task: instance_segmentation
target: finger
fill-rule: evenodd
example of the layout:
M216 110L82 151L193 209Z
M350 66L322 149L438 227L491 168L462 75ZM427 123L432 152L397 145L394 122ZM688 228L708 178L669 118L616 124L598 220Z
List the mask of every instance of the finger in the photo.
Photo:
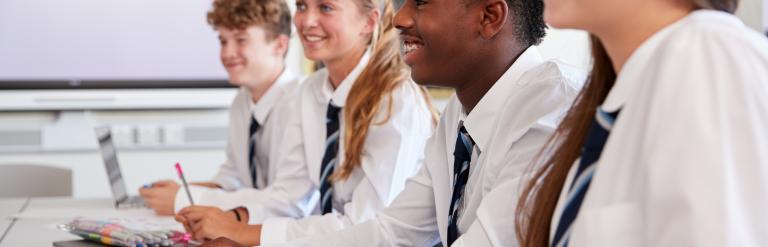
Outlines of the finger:
M171 180L161 180L156 182L155 182L151 185L154 187L163 187L172 185L176 183L175 181Z

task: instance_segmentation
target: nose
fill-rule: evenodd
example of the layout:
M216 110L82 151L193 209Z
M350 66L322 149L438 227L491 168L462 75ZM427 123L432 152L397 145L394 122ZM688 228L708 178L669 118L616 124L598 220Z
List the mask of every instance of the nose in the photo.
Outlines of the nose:
M222 44L221 49L221 57L222 61L236 57L235 56L235 49L233 45L229 42Z
M404 0L404 2L400 8L399 8L395 14L393 22L395 27L400 30L405 30L413 27L414 23L412 16L413 0Z
M312 10L305 10L307 11L297 12L294 17L297 30L297 31L301 32L301 31L309 28L316 27L318 24L318 15Z

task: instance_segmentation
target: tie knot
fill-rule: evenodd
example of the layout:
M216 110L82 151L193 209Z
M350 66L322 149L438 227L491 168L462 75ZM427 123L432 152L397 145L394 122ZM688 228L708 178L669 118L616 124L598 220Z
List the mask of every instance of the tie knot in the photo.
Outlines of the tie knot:
M466 159L466 160L470 159L474 143L463 124L463 122L459 122L459 128L457 138L457 145L454 151L454 155L458 158Z
M341 109L341 107L336 106L331 102L329 102L326 116L328 120L337 118L339 113Z
M260 125L253 115L251 118L250 131L250 135L252 135L259 129Z

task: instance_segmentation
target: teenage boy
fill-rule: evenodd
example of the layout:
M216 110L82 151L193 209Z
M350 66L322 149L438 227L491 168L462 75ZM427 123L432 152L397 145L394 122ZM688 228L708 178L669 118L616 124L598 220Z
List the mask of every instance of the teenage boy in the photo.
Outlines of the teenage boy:
M283 139L284 125L291 113L289 104L298 86L298 77L285 67L285 55L288 49L291 26L290 10L284 0L216 0L207 16L208 21L218 33L221 46L221 60L233 85L239 85L240 89L231 106L226 160L211 182L193 183L190 189L195 204L215 206L225 211L246 204L268 205L282 200L271 198L285 198L290 195L301 199L309 193L304 189L293 190L289 188L265 189L273 184L278 170L277 159L279 155L278 144ZM159 215L172 215L177 211L189 205L187 194L179 188L179 183L167 180L153 183L151 188L141 188L139 192L149 206ZM294 207L265 207L261 214L274 216L297 217L304 216L312 205L306 200L296 200L298 205ZM233 218L239 218L236 210L230 210L227 214Z

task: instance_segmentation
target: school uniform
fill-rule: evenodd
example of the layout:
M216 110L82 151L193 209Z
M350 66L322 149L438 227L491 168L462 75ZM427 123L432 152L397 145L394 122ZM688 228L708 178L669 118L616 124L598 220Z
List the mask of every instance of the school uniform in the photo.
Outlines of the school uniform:
M312 215L304 219L284 218L269 218L262 225L261 244L281 243L295 238L336 231L359 223L374 217L376 213L389 204L404 187L405 180L417 171L423 160L425 143L433 131L434 125L429 108L419 88L414 83L404 82L393 90L391 97L384 98L364 141L360 166L345 180L332 183L327 201L330 211L324 211L321 197ZM292 132L290 139L301 140L288 149L294 151L288 154L292 160L305 164L307 177L314 191L323 190L321 178L324 170L326 174L333 174L325 169L334 164L337 171L344 162L345 146L343 141L346 136L343 110L352 87L356 80L368 62L370 55L367 51L356 66L334 91L326 69L319 70L308 77L302 84L298 98L299 109L295 114L300 114L300 131ZM336 107L337 113L330 114L340 122L337 131L338 154L333 157L338 162L322 167L330 139L326 124L328 120L329 103Z
M301 198L305 195L306 191L295 192L277 191L272 186L275 182L278 171L283 168L279 163L280 150L279 146L285 139L285 125L292 116L291 103L295 98L299 85L298 76L286 68L279 76L275 83L269 88L257 102L253 102L250 92L245 88L241 88L233 101L230 111L230 119L228 131L228 141L226 149L226 160L222 165L212 181L219 185L222 189L213 189L195 186L190 186L190 192L196 205L216 206L226 210L250 203L256 203L274 205L275 210L265 210L258 212L263 215L300 217L305 215L311 205L307 203L303 204L298 199L295 207L285 207L282 198L288 197ZM185 190L181 189L176 193L175 204L176 211L190 205ZM262 217L257 214L252 217ZM271 199L276 197L282 200Z
M449 235L459 238L450 240L456 246L516 246L513 227L514 217L514 205L499 204L494 201L516 196L512 193L502 195L494 192L498 184L508 180L517 180L522 177L526 168L552 133L557 123L577 93L585 74L559 63L543 60L535 47L530 47L520 56L483 97L468 115L456 97L452 97L442 116L435 135L431 137L427 145L424 164L416 175L408 179L404 191L374 219L342 231L296 241L293 245L332 246L432 246L439 241L448 246ZM493 215L479 214L479 209L490 211L502 210L504 214ZM460 198L453 196L463 179L464 183ZM458 232L449 234L451 227Z
M595 133L600 132L607 134L598 160L590 162L583 156L572 168L564 186L552 220L551 239L554 246L609 246L768 246L768 183L768 80L768 41L758 33L750 30L732 15L712 10L698 10L657 32L636 49L624 65L607 97L598 110ZM573 210L577 191L586 185L579 207ZM577 212L574 219L569 219L568 212Z

